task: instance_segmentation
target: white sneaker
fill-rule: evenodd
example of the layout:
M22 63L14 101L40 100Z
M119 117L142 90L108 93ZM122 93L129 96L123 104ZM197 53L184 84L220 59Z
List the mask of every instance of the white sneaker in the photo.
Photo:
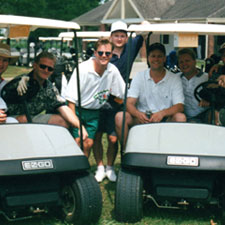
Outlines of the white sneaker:
M99 169L96 171L95 178L97 181L98 182L102 182L103 180L106 176L106 174L104 170L99 170Z
M116 182L117 177L115 172L114 169L109 169L107 170L106 171L106 175L108 179L112 182Z

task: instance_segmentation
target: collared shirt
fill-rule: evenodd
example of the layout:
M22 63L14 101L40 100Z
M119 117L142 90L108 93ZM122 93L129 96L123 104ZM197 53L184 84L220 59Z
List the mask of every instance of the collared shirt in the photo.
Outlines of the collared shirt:
M112 64L108 63L107 67L102 76L96 73L94 69L94 61L93 63L94 58L90 58L89 60L83 62L79 65L80 81L81 104L82 108L89 109L98 109L102 107L106 102L110 94L111 94L119 98L124 98L125 84L117 68ZM65 97L67 100L73 102L78 107L78 99L77 82L77 78L76 71L75 69L69 82L66 90Z
M207 107L200 107L199 104L198 100L194 97L194 91L197 86L201 83L208 81L208 75L207 73L199 72L196 76L192 77L189 81L182 73L177 74L180 75L182 80L183 89L185 98L184 111L188 119L189 118L194 117L208 109Z
M124 80L126 79L127 70L128 56L128 43L126 43L123 50L122 55L121 53L120 58L115 54L113 54L111 59L110 62L116 66L120 72ZM132 39L131 49L130 54L130 64L129 73L130 73L132 66L133 63L139 51L142 46L143 42L143 38L141 35L137 35L136 37Z
M150 110L154 113L171 107L176 104L180 103L183 104L184 102L184 98L182 84L180 77L175 74L171 73L170 71L166 70L166 74L164 78L160 82L156 83L154 81L150 76L150 69L146 69L146 70L138 73L132 80L130 89L128 91L128 97L137 98L137 104L136 106L138 110L142 112L146 112L146 110Z
M32 97L28 102L27 100L27 105L29 113L33 116L38 114L44 111L44 110L49 111L54 111L59 107L65 105L65 101L62 99L57 91L57 89L53 87L52 83L48 80L46 80L43 85L38 91L36 95ZM25 114L24 106L21 102L21 104L11 104L7 103L8 109L8 114L11 115L21 115ZM12 82L12 86L9 86L10 82L6 85L11 88L9 89L15 91L17 87L20 80L17 76L18 82ZM32 70L29 74L25 74L18 76L20 77L25 76L29 76L31 81L32 78L33 80L33 72ZM29 82L30 86L28 87L32 89L32 83Z

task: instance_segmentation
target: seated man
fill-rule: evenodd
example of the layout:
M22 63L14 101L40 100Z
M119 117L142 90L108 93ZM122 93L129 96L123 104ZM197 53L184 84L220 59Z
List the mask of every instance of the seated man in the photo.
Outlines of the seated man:
M168 121L185 122L187 117L183 114L184 106L184 98L182 84L180 77L168 71L164 68L164 64L166 60L166 53L165 48L162 44L158 43L154 43L147 48L148 61L150 65L150 68L144 71L138 73L133 79L131 83L131 86L128 92L127 107L126 117L125 121L124 138L124 142L121 144L125 145L128 133L128 128L133 125L138 124L142 124ZM117 134L121 142L122 132L122 126L123 112L117 113L115 118ZM146 112L150 110L152 113L148 119Z
M199 103L195 97L194 95L194 91L197 86L201 83L208 81L208 74L203 72L197 68L196 67L196 57L195 53L192 49L188 48L183 48L185 49L180 49L178 52L178 64L181 71L182 72L177 75L180 75L182 81L184 94L185 98L184 107L184 112L187 118L188 123L189 122L206 122L208 121L207 114L207 107L203 107L208 105L207 102L203 101L203 100Z
M38 92L27 101L27 107L29 112L31 116L32 122L39 123L44 123L60 125L68 128L70 125L74 127L79 127L79 120L75 114L66 104L52 84L47 78L53 73L55 62L55 57L51 53L45 52L41 52L36 58L33 66L33 70L28 74L21 75L15 78L4 86L2 92L5 92L9 96L14 94L18 92L18 95L23 95L30 90L35 89L38 85ZM24 105L22 102L14 104L7 102L8 110L8 114L16 118L19 122L26 123L27 119ZM60 113L58 114L42 114L43 111L52 111L56 110ZM87 137L87 132L83 126L83 138L86 139Z

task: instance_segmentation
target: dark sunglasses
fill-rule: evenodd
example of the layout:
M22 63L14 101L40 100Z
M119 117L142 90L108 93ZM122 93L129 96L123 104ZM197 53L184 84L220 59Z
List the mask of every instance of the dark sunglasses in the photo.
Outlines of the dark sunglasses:
M99 56L103 56L104 52L107 57L111 55L111 52L107 52L106 50L106 52L102 51L99 51L97 52Z
M39 64L39 67L44 70L47 68L48 68L48 71L51 72L55 69L53 67L49 67L49 66L43 64Z

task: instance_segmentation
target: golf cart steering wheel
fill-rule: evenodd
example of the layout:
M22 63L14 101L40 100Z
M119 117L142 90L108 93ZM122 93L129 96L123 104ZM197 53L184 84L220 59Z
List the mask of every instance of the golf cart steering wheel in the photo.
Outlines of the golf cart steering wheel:
M225 104L225 88L223 88L219 86L217 81L211 80L199 84L199 85L195 88L194 93L195 98L200 102L202 98L203 99L215 105L215 107L223 107Z

